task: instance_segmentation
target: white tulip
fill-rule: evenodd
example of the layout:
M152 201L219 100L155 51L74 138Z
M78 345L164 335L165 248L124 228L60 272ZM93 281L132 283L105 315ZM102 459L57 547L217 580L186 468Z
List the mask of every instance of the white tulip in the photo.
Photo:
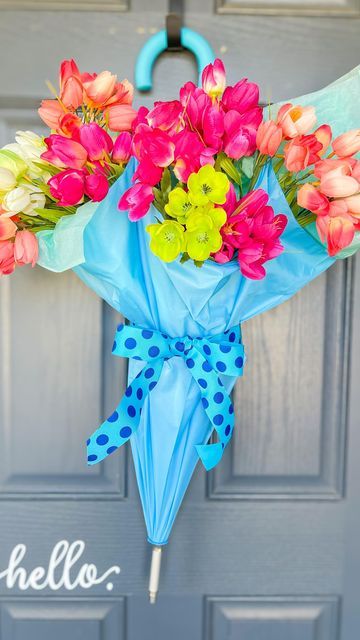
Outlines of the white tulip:
M2 204L2 208L6 211L15 214L22 212L27 207L31 204L31 199L29 190L23 187L16 187L16 188L7 193L3 199Z
M23 209L23 213L33 216L37 216L39 214L34 210L37 208L44 209L46 202L46 198L44 194L40 191L34 191L30 193L30 204Z
M46 146L42 137L30 131L17 131L15 138L17 143L23 151L24 156L28 159L37 161L40 157L43 152L46 151Z
M6 192L11 190L15 188L16 186L16 178L10 169L4 168L5 167L0 167L0 192Z

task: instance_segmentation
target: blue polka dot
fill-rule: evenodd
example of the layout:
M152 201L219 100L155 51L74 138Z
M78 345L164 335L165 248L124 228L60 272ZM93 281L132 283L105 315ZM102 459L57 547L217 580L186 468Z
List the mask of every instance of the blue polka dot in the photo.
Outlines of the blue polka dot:
M220 345L220 349L222 353L229 353L231 351L231 347L226 345Z
M216 363L216 367L218 371L223 372L227 369L225 368L227 368L225 363L221 361L219 361Z
M136 394L138 399L141 400L143 396L143 390L140 388L138 388Z
M153 332L150 330L145 329L143 330L142 331L142 337L146 339L150 339L153 335Z
M233 414L234 412L234 408L232 404L231 404L229 408L229 414Z
M125 393L126 397L131 397L132 393L132 387L130 386L126 389Z
M136 410L134 406L130 405L127 410L128 415L131 417L135 417L136 413Z
M117 346L116 340L115 342L114 340L112 348L112 352L114 352Z
M214 401L218 404L222 403L224 399L224 397L223 393L220 392L216 392L214 396Z
M133 349L135 348L137 344L135 339L133 338L127 338L125 341L125 347L128 349Z
M133 358L131 359L136 360L141 360L141 357L139 356L133 356Z
M132 433L132 429L130 427L126 426L127 427L123 427L120 431L120 435L122 438L126 438L130 437L131 433Z
M119 332L123 330L124 326L123 324L119 324L117 327L117 331Z
M211 350L209 346L208 345L204 345L203 348L203 350L206 355L210 355L211 354Z
M230 425L227 425L225 429L225 434L227 437L230 433L231 429Z
M236 338L236 334L233 332L231 332L229 336L229 340L230 342L234 342Z
M215 415L213 420L214 424L218 426L222 424L224 419L222 414L219 414Z
M119 416L117 411L114 411L112 415L109 417L107 421L111 423L116 422L118 420Z
M205 361L202 366L202 369L206 372L210 372L212 369L211 365L206 361Z
M183 342L179 341L177 343L176 341L175 348L179 351L184 351L185 346Z
M114 452L117 448L116 446L112 446L107 449L107 454L109 455Z
M209 403L207 399L203 397L201 401L202 401L203 406L205 410L209 407Z
M203 378L199 378L198 381L198 382L201 387L205 389L207 386L207 382Z
M157 383L156 381L152 381L149 386L149 390L151 391L156 385Z
M148 351L149 356L151 357L155 357L159 355L160 351L160 349L156 346L152 346Z
M190 358L186 360L186 364L189 369L193 368L195 364L194 360L191 358Z
M88 447L89 446L91 441L90 437L89 440L88 438L86 443Z
M92 454L90 455L89 455L87 459L88 459L89 462L92 462L97 460L97 455L93 454Z
M108 443L109 439L107 435L105 434L100 434L96 439L96 443L101 446L102 446Z
M146 368L145 374L144 374L147 379L151 378L154 374L154 369L152 368L148 368L147 370Z
M243 359L240 355L239 357L237 357L235 361L235 365L239 368L242 368L243 364Z
M167 334L163 333L161 334L163 338L167 339L168 338Z

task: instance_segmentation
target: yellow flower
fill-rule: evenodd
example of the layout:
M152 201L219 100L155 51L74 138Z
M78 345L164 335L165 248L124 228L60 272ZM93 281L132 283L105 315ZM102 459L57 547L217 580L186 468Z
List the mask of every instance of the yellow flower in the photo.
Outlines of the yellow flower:
M208 164L200 168L199 172L190 174L187 184L189 191L189 198L192 204L199 206L205 205L209 202L220 204L225 203L226 195L230 185L230 183L227 177L224 173L216 171L213 166Z
M185 233L186 245L186 250L191 259L198 261L204 261L208 259L211 254L219 250L222 244L222 238L220 233L211 216L207 213L197 211L193 213L188 217L187 224L187 228Z
M151 237L150 244L150 248L153 253L165 262L172 262L184 251L185 247L184 229L182 225L175 221L169 220L165 220L163 223L149 225L145 228Z
M192 210L193 206L189 198L189 194L180 187L177 187L169 193L169 198L168 202L165 206L165 210L168 215L174 218L177 218L180 223L185 223L186 219L188 215Z

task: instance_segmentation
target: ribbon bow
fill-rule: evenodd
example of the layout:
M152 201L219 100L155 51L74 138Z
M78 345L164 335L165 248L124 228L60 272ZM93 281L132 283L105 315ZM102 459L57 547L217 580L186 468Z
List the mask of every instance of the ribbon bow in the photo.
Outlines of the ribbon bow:
M181 357L199 388L203 408L218 434L219 443L203 444L196 445L197 452L207 471L215 466L221 458L225 447L231 437L234 425L234 409L230 398L218 374L229 376L242 376L244 360L244 348L242 344L240 327L236 327L218 336L206 338L171 338L157 331L120 324L117 329L112 350L114 355L141 360L146 363L140 372L128 387L116 410L91 436L87 442L89 464L95 464L99 462L125 443L137 429L145 399L154 388L160 377L164 361L172 357Z

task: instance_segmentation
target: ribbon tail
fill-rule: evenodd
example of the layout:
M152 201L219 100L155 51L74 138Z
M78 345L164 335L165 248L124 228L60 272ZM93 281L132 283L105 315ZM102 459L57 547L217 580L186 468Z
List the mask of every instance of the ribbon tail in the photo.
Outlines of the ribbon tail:
M208 471L215 467L221 459L223 452L223 447L222 443L213 443L215 444L196 445L196 450L206 470Z

